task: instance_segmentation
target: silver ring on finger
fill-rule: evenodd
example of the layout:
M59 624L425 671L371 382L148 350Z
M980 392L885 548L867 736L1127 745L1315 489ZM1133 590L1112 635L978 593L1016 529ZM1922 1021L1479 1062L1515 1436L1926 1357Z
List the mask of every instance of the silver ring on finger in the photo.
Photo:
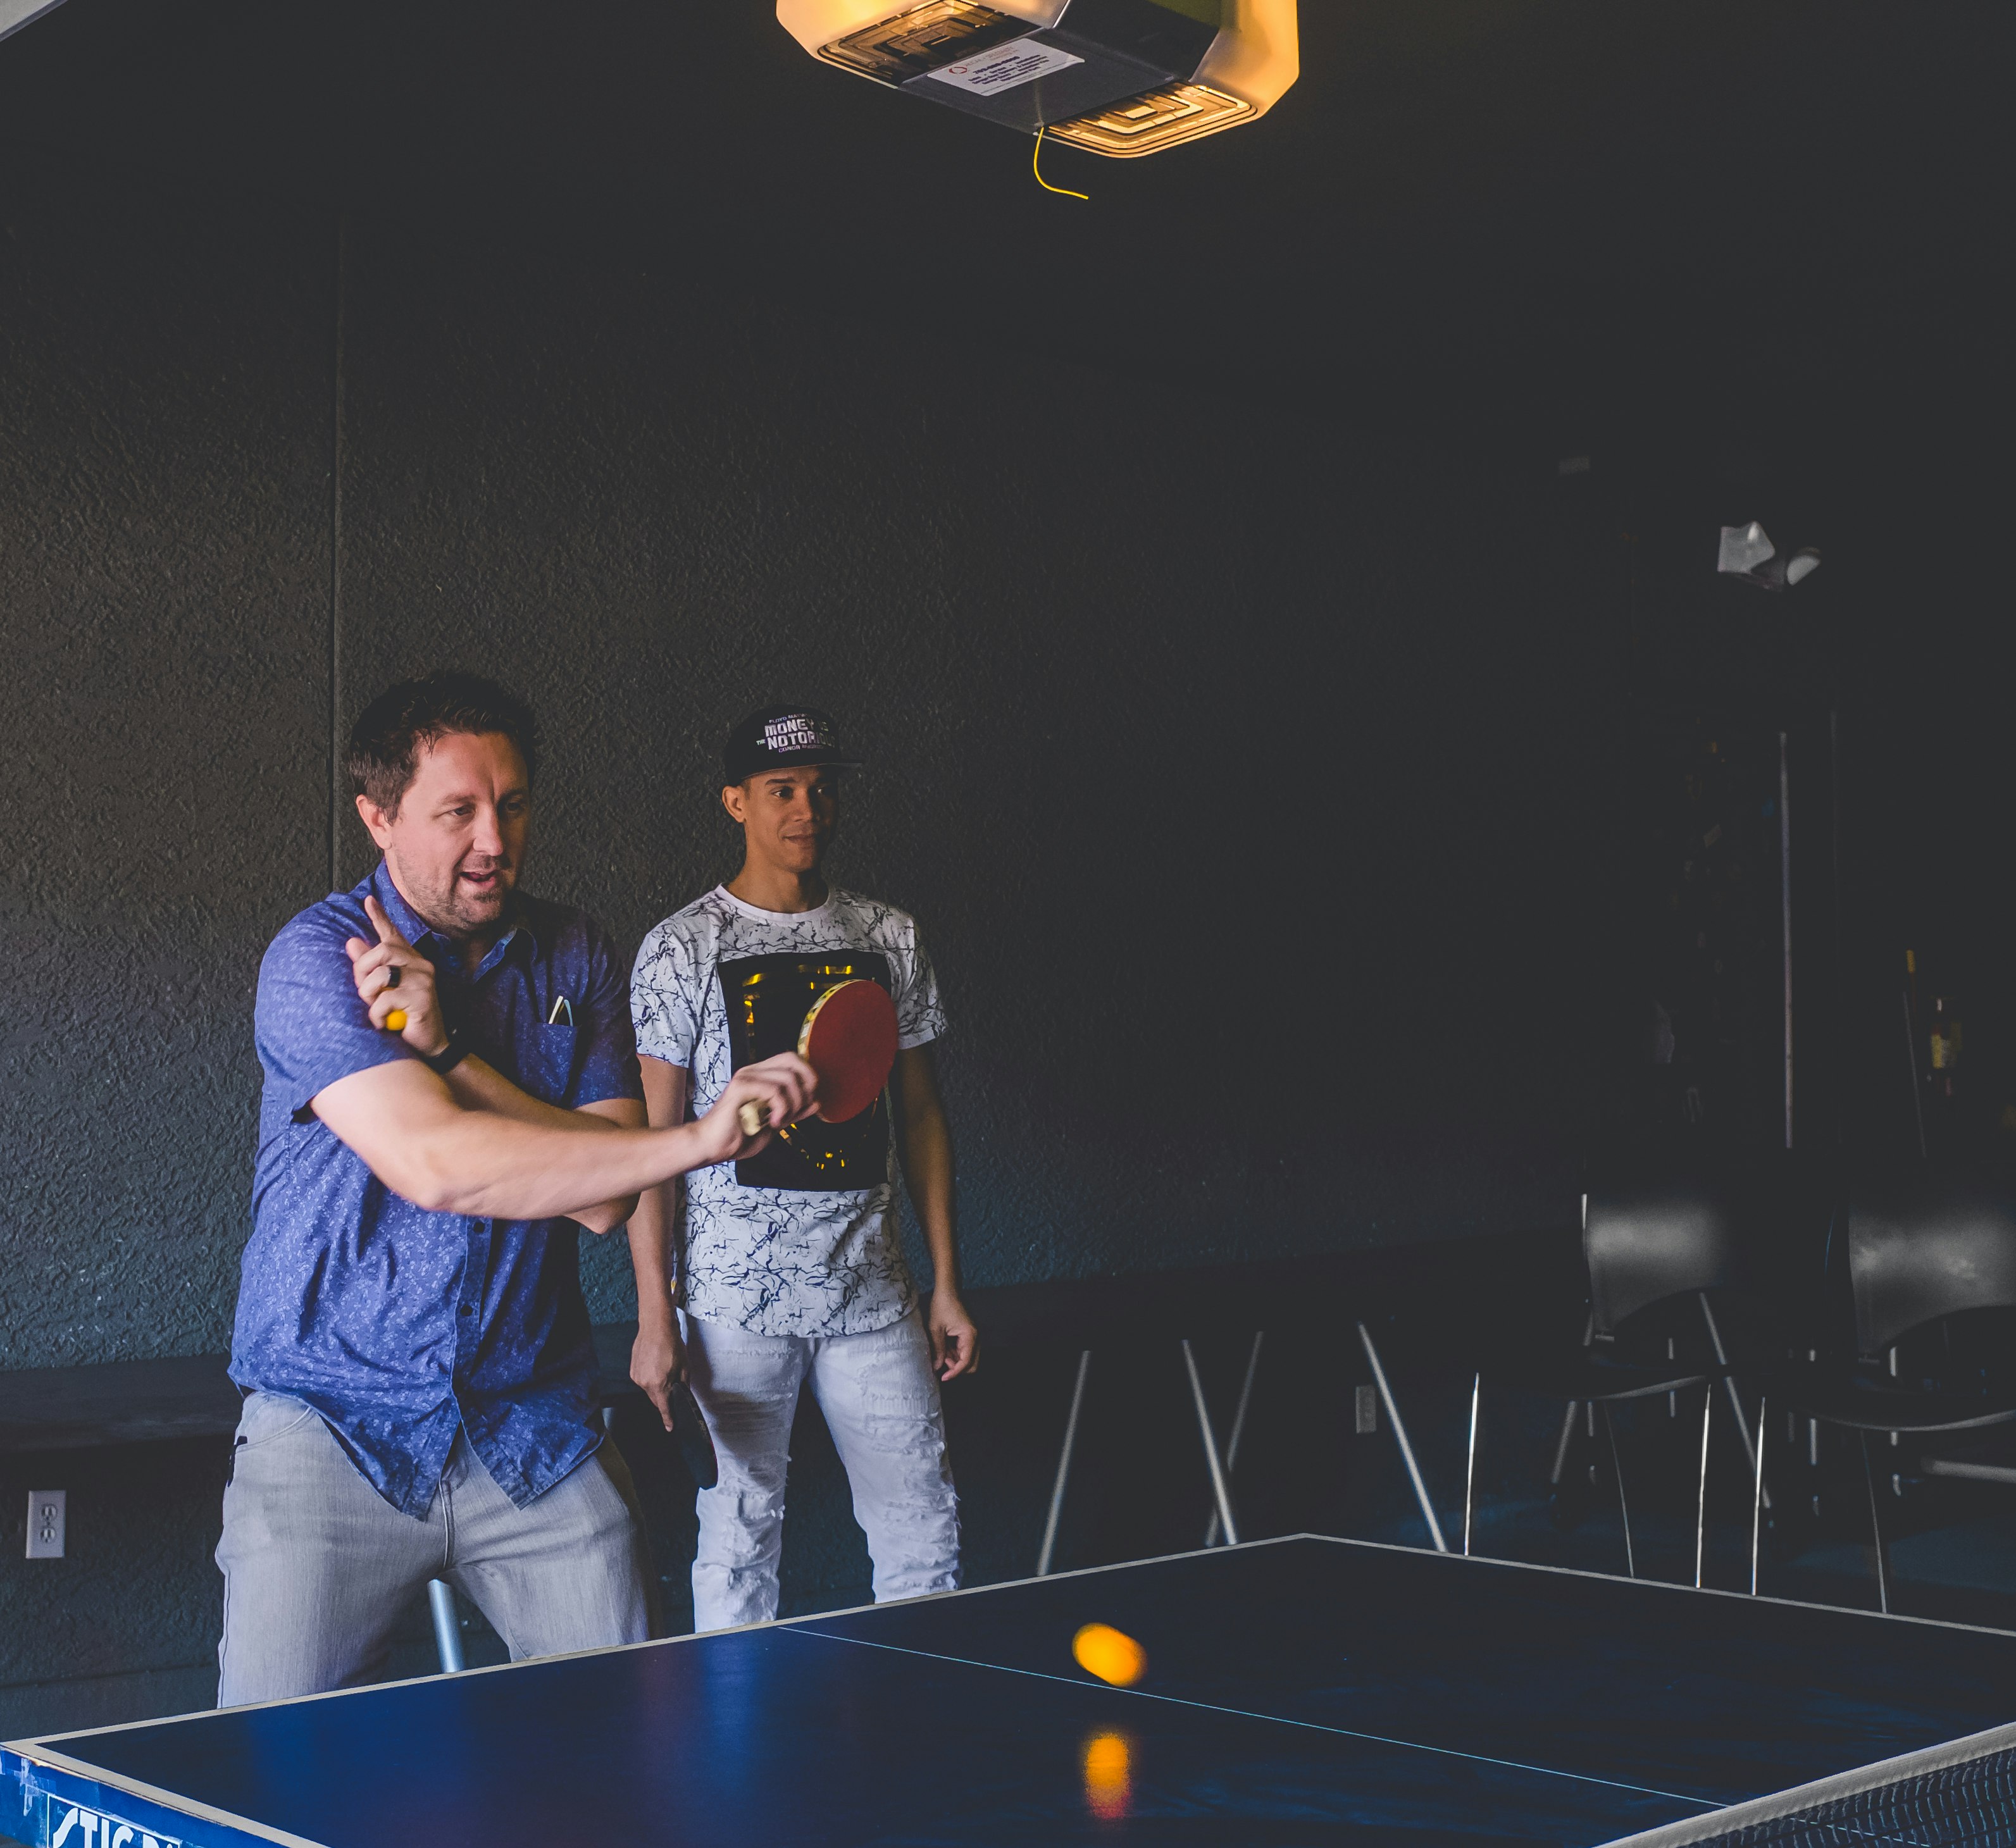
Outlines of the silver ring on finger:
M387 965L387 974L385 985L387 988L395 988L399 986L401 972L401 966L395 962Z

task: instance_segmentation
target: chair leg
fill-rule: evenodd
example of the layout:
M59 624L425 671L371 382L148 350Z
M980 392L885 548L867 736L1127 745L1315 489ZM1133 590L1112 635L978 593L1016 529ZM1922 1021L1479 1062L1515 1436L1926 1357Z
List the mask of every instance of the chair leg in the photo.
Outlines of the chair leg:
M1866 1431L1862 1433L1862 1454L1870 1519L1873 1546L1881 1611L1887 1615L1890 1612L1889 1570L1886 1544L1881 1524L1876 1476L1871 1451L1871 1434Z
M1734 1375L1725 1371L1723 1384L1741 1436L1748 1451L1750 1447L1749 1427ZM1718 1364L1726 1370L1729 1359L1710 1303L1705 1293L1696 1293ZM1755 1469L1758 1459L1754 1453L1745 1459ZM1764 1505L1768 1508L1770 1505L1767 1490Z
M1575 1419L1581 1409L1581 1402L1570 1400L1566 1406L1550 1476L1550 1487L1558 1487L1561 1482L1574 1433Z
M1616 1483L1626 1559L1628 1576L1635 1579L1635 1559L1619 1447L1617 1442L1611 1409L1607 1402L1603 1402L1600 1409L1612 1462L1614 1476Z
M1235 1518L1221 1458L1190 1341L1184 1337L1181 1345L1211 1487L1227 1544L1236 1546L1239 1544Z
M1235 1469L1264 1338L1264 1331L1255 1331L1225 1454L1225 1468L1229 1477ZM1220 1515L1214 1505L1203 1544L1208 1548L1218 1544L1221 1525Z
M1072 1462L1091 1355L1089 1349L1081 1352L1066 1426L1036 1569L1036 1576L1047 1576L1050 1572L1055 1544Z
M1582 1407L1580 1401L1569 1400L1566 1405L1550 1476L1550 1488L1559 1489L1572 1441L1575 1420ZM1590 1346L1593 1334L1593 1313L1586 1320L1582 1344L1585 1350ZM1586 1195L1583 1203L1586 1219ZM1593 1424L1589 1435L1593 1436Z
M1697 1511L1694 1577L1695 1587L1699 1588L1702 1586L1705 1559L1705 1505L1714 1390L1712 1382L1705 1390Z
M1361 1321L1355 1325L1371 1367L1375 1382L1435 1551L1444 1553L1449 1551L1426 1489L1424 1481L1373 1339L1366 1325Z
M1481 1395L1481 1371L1474 1374L1467 1449L1463 1526L1463 1553L1467 1558L1471 1553L1475 1467L1478 1441Z
M1762 1514L1766 1504L1764 1475L1767 1400L1760 1393L1759 1423L1754 1456L1755 1475L1752 1541L1751 1561L1750 1591L1753 1597L1758 1594Z

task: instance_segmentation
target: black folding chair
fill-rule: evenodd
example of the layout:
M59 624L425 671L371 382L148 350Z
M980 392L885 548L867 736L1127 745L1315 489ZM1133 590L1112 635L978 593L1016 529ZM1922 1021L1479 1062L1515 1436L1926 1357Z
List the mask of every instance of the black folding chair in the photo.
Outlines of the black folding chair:
M1754 1441L1730 1370L1731 1357L1710 1293L1752 1287L1759 1244L1768 1237L1752 1189L1741 1179L1672 1179L1593 1188L1583 1199L1583 1246L1589 1278L1589 1317L1582 1345L1553 1354L1517 1354L1489 1371L1501 1382L1568 1401L1551 1476L1560 1494L1578 1418L1602 1418L1617 1490L1628 1573L1636 1574L1627 1497L1611 1408L1617 1403L1701 1389L1704 1394L1694 1581L1701 1583L1705 1533L1705 1500L1712 1407L1718 1391L1726 1395L1748 1449ZM1474 1382L1465 1491L1464 1551L1471 1548L1483 1370Z
M1897 1370L1899 1349L1935 1324L1975 1311L2016 1310L2016 1201L2006 1185L1953 1177L1918 1177L1858 1189L1845 1211L1845 1267L1852 1314L1852 1343L1837 1341L1834 1354L1811 1350L1805 1361L1775 1368L1765 1380L1765 1401L1802 1419L1859 1433L1881 1609L1890 1610L1890 1569L1879 1502L1874 1447L1877 1438L1957 1433L2016 1421L2016 1383L2005 1369L1972 1370L1972 1378L1906 1376ZM2016 1469L1953 1458L1921 1457L1921 1472L2016 1483Z

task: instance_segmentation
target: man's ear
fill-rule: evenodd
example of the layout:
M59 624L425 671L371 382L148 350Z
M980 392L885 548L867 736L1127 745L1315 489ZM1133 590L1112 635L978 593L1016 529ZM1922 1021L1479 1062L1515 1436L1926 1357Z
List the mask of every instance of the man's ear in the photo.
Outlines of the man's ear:
M744 786L731 784L723 786L721 793L722 805L732 819L739 825L745 825L747 819L747 797Z
M374 842L382 852L388 847L392 832L392 817L366 795L360 794L355 798L357 811Z

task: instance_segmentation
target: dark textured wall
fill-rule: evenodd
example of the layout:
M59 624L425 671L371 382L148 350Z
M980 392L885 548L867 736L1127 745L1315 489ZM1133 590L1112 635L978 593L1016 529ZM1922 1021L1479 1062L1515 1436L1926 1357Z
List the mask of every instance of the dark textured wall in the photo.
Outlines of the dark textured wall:
M347 306L340 669L346 697L440 660L488 665L533 693L553 743L539 807L531 883L592 907L628 942L734 868L736 840L718 807L718 742L734 717L772 697L807 698L835 710L870 762L849 788L835 875L914 911L938 958L955 1023L944 1060L961 1140L968 1275L995 1282L1230 1253L1243 1234L1244 1098L1195 1078L1223 1066L1239 1023L1218 1008L1173 1023L1158 1005L1195 980L1200 922L1247 877L1233 812L1247 746L1251 541L1241 494L1201 480L1184 449L1142 445L1118 466L1107 433L1154 427L1165 401L1150 388L999 354L967 376L917 363L919 344L690 290L672 256L612 266L560 231L463 237L365 225L353 236ZM1192 412L1197 445L1237 458L1244 444L1228 412ZM345 834L345 878L368 863L355 822Z
M248 1013L261 947L326 867L330 279L328 242L304 214L244 200L199 205L80 182L52 162L0 154L0 1368L219 1349L226 1341L243 1235L256 1077ZM223 1475L221 1446L182 1444L5 1465L0 1588L0 1731L172 1710L202 1702L220 1602L211 1550ZM45 1573L20 1559L23 1490L66 1487L77 1543Z
M0 155L0 919L8 998L0 1050L0 1368L218 1349L225 1339L244 1225L248 1129L256 1095L248 1005L261 944L321 876L326 857L329 252L304 214L245 200L200 206L70 182L56 163Z

